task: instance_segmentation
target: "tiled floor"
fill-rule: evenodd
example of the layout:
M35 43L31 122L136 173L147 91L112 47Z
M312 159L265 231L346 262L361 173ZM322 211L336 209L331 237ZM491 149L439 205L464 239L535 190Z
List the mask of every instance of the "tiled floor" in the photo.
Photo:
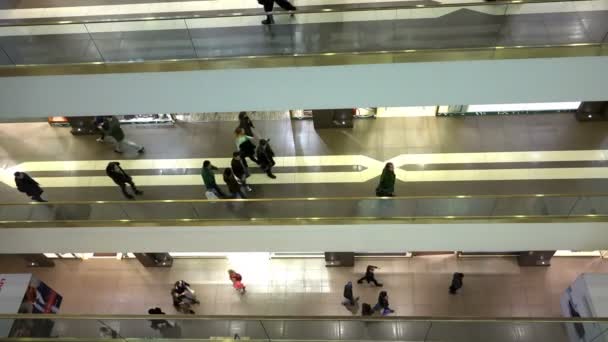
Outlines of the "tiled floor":
M529 116L446 118L425 117L405 118L380 118L373 120L357 120L353 129L314 130L312 121L268 120L254 120L260 136L269 137L277 155L276 180L267 179L256 167L250 180L255 190L250 197L298 197L371 196L384 163L390 160L397 166L397 195L436 195L542 193L604 193L608 187L605 132L608 122L578 123L571 114ZM234 148L232 131L237 123L232 121L195 123L180 122L174 126L124 126L128 138L146 146L146 153L140 156L133 152L117 156L109 145L96 143L95 136L72 136L67 128L55 128L43 123L0 124L0 182L0 196L6 201L25 201L25 197L13 189L12 173L16 170L25 170L41 182L50 200L81 200L122 199L121 193L104 174L104 166L108 160L119 160L145 192L144 199L191 199L204 197L199 169L204 159L211 158L217 166L225 167Z
M326 268L323 259L273 259L269 261L251 256L228 259L177 259L171 269L145 268L136 260L59 260L55 268L26 268L22 260L11 257L0 257L0 273L32 272L65 296L61 313L88 314L143 314L151 306L160 306L168 313L173 313L169 292L172 282L181 279L189 281L197 292L202 303L196 310L198 314L219 315L354 315L341 305L343 284L358 279L368 263L382 267L377 272L377 278L386 285L381 289L388 291L391 305L399 316L508 316L560 317L559 297L581 272L608 272L608 263L598 258L576 257L554 257L550 267L519 267L514 257L457 258L452 255L438 256L417 256L413 258L358 258L355 268ZM237 294L228 282L226 270L233 267L242 274L249 293L243 296ZM354 285L355 296L361 296L361 302L374 303L380 289L366 285ZM455 296L449 295L447 290L451 276L454 271L464 272L465 276L462 292Z

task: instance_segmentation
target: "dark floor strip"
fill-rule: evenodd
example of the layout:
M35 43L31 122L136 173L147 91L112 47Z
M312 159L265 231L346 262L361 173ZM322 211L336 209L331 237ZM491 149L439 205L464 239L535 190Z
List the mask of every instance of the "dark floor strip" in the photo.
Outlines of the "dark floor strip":
M318 166L296 167L277 167L273 168L273 173L298 173L321 172L358 172L366 169L366 167L358 166ZM131 176L158 175L200 175L201 171L199 168L177 168L173 169L140 169L126 170ZM105 170L83 170L79 171L43 171L27 172L33 177L69 177L78 176L82 177L89 176L106 176ZM250 165L250 173L255 174L264 173L259 167ZM221 167L215 174L220 174L223 170Z
M104 5L120 5L148 3L150 4L166 2L181 2L186 0L3 0L5 1L0 2L0 9L15 9L38 8L69 7L99 6ZM210 0L188 0L186 1L212 1Z
M442 170L470 170L493 169L511 169L534 168L571 168L594 167L608 167L608 161L564 161L562 162L524 162L502 163L469 163L447 164L423 164L425 165L411 164L402 166L401 169L408 171L419 171Z

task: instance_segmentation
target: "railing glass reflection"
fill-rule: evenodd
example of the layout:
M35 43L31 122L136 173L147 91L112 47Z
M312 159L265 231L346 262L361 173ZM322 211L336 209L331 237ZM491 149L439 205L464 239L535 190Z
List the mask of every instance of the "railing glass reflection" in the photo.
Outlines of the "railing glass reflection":
M41 65L87 63L133 62L264 56L281 56L421 50L562 45L575 44L606 44L608 37L608 0L583 1L452 4L414 7L370 9L363 8L328 10L319 9L298 14L294 18L277 11L277 25L266 27L260 24L260 16L245 14L205 18L154 19L110 22L15 26L0 27L0 65Z
M31 318L0 318L0 327L6 327L0 340L28 340L32 337L47 339L96 340L119 339L160 339L204 341L219 340L229 341L237 339L255 341L427 341L479 342L494 341L514 342L539 341L564 342L577 340L577 332L584 331L585 341L594 341L606 335L605 322L601 320L588 320L580 321L564 319L541 320L527 319L494 320L490 319L431 319L402 317L398 318L380 318L372 319L335 317L321 318L288 318L224 317L217 318L192 316L188 318L171 316L126 318L99 317L65 318L59 317Z
M0 222L9 226L14 223L66 223L73 222L83 225L93 222L148 222L167 223L203 221L210 224L214 222L241 221L268 223L272 224L272 220L310 223L316 221L337 220L342 221L355 220L368 221L393 220L450 219L486 219L490 220L534 218L600 218L608 215L608 196L596 195L583 196L571 195L523 195L519 196L469 196L376 198L372 197L352 198L311 198L230 200L120 201L59 202L0 205Z

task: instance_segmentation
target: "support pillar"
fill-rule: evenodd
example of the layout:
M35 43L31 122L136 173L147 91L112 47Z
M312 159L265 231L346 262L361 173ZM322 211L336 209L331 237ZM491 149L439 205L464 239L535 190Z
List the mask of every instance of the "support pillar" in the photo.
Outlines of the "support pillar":
M604 121L608 119L608 102L604 101L589 101L587 102L582 102L579 107L575 115L578 121Z
M355 260L355 252L325 252L326 267L353 267Z
M519 266L550 266L550 261L556 251L525 251L520 253L518 257L518 262Z
M315 129L332 128L353 128L354 124L354 109L330 109L328 110L312 110L314 127Z
M134 253L136 257L144 267L171 267L173 262L173 258L167 253Z
M26 260L27 266L28 267L54 267L55 265L54 261L52 259L48 258L43 254L22 254L22 257Z

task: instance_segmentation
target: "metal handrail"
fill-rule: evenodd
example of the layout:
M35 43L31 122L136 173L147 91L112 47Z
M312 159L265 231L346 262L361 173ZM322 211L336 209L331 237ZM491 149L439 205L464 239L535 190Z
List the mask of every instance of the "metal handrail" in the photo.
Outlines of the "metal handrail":
M163 319L182 320L245 320L249 321L264 320L305 321L328 321L332 320L349 321L422 321L445 322L536 322L541 323L562 322L566 323L577 322L586 323L600 322L604 323L608 322L608 317L577 318L571 317L566 318L562 317L501 317L479 316L456 317L444 316L388 316L376 317L362 316L358 317L348 316L307 316L241 315L166 315L162 316ZM115 320L147 320L154 319L154 316L148 315L103 315L95 314L91 315L63 314L0 314L0 320L5 319L33 319L98 320L110 319Z
M431 195L409 196L382 197L372 196L345 196L323 197L286 197L234 199L178 199L156 200L105 200L67 201L31 202L0 202L0 206L12 206L35 205L41 206L56 205L78 205L101 204L151 204L174 203L206 203L229 202L262 202L295 201L312 201L316 202L335 201L349 201L372 200L394 201L403 200L430 199L462 199L491 198L495 199L512 198L541 198L545 197L549 198L564 197L608 197L608 193L599 192L601 193L563 193L541 194L504 194L494 195L490 194L486 195L482 194L478 195L473 194L465 195Z
M6 65L0 66L0 77L67 75L162 72L229 69L324 66L421 62L476 60L498 60L528 58L548 58L594 56L608 56L608 44L600 43L575 43L573 44L554 44L519 46L493 46L470 48L410 49L401 50L361 52L332 52L308 54L293 54L259 55L220 57L205 57L194 59L177 59L136 62L92 62L61 64L46 64Z
M218 12L216 11L208 11L190 12L197 14L154 16L149 16L129 18L117 18L66 20L18 19L8 19L4 21L0 21L0 27L34 26L55 25L91 24L104 23L114 23L144 21L157 21L198 19L221 18L261 16L266 14L262 10L246 13L234 10L221 13L205 14L205 12ZM298 14L349 13L350 12L373 11L407 9L418 9L439 8L462 7L491 6L518 5L549 3L577 2L590 1L588 0L500 0L489 2L480 1L476 2L452 3L444 3L420 4L416 5L408 4L396 4L388 6L381 6L359 7L345 8L341 5L308 6L316 8L307 9L305 8L297 11ZM291 15L287 12L277 12L273 15Z

